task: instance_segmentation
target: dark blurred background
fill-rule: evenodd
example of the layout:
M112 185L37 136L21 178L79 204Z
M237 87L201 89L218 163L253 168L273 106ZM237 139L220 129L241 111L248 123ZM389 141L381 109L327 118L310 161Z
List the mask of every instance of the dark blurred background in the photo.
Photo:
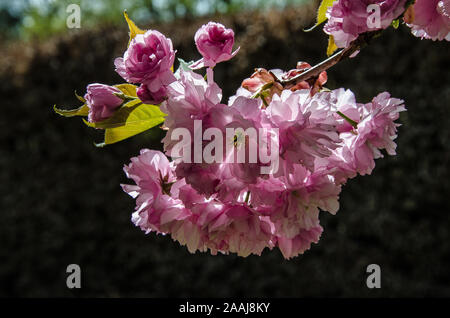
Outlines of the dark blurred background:
M119 184L127 181L121 168L144 147L160 148L161 133L158 128L118 144L99 149L92 144L101 141L102 133L88 128L79 119L65 119L52 112L52 105L79 106L72 92L84 93L86 85L92 82L115 84L123 81L114 71L113 59L123 54L128 38L126 25L121 16L124 8L143 26L158 29L172 39L179 56L186 60L197 59L193 38L198 27L210 20L218 21L235 30L241 50L236 58L217 67L216 80L223 88L226 96L232 95L243 79L251 74L254 67L292 69L300 59L314 64L325 58L327 39L320 29L306 34L302 29L313 24L318 1L136 1L81 1L82 28L76 31L65 28L65 1L0 1L0 94L1 98L0 135L0 296L100 296L105 297L156 296L266 296L287 297L310 296L364 297L425 296L450 296L450 170L449 46L447 42L422 41L410 35L407 28L390 29L355 58L341 63L329 71L328 88L349 87L361 102L366 102L380 92L387 90L394 96L405 100L409 112L401 114L397 156L378 160L373 175L350 180L341 193L341 208L336 217L322 212L321 220L324 230L321 240L302 256L286 262L278 250L264 251L261 257L242 258L232 255L191 254L168 237L144 234L130 222L135 202L121 190ZM82 272L82 289L70 291L66 286L66 266L73 263L80 264ZM382 289L371 290L366 287L366 267L371 263L380 264L382 273Z

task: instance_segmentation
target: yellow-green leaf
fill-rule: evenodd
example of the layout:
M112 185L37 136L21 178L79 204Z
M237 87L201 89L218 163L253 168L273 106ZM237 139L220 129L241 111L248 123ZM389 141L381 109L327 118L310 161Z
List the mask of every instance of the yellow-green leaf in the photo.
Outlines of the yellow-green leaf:
M155 117L155 118L148 120L137 125L130 125L119 127L107 129L105 131L105 139L104 144L107 145L119 142L123 140L127 139L136 135L152 128L164 122L164 117Z
M331 7L336 0L323 0L320 5L318 9L316 21L316 24L311 28L307 30L304 31L308 32L311 31L321 24L327 20L326 14L329 7Z
M75 95L77 99L83 103L86 103L86 100L84 99L85 98L77 94L76 90L75 92Z
M125 104L115 112L113 116L105 120L98 122L89 122L83 119L86 125L93 128L102 129L112 128L126 125L128 119L130 115L135 109L143 104L138 100L134 100ZM152 104L148 106L153 106Z
M318 10L317 20L317 24L320 24L327 20L326 14L329 7L331 7L336 0L323 0Z
M138 27L136 25L128 16L127 12L125 10L124 12L124 16L128 25L129 29L129 34L130 40L129 38L128 46L137 34L143 34L147 31L141 29Z
M329 38L327 50L327 56L331 56L338 48L335 43L334 38L331 34L329 37Z
M398 28L400 24L400 19L395 19L397 20L393 20L391 24L394 28L394 29L398 29Z
M133 97L137 97L137 92L136 94L137 88L135 85L129 84L119 84L113 86L117 88L126 95L129 96Z
M95 123L91 123L84 120L85 124L91 127L99 129L105 129L105 138L104 143L97 145L102 146L118 142L143 132L160 124L164 121L165 114L155 105L142 104L139 100L135 100L126 104L117 111L114 116L104 121Z
M87 116L89 111L89 109L87 105L85 104L80 107L76 109L68 110L58 109L55 104L53 108L57 114L58 114L65 117L84 116Z

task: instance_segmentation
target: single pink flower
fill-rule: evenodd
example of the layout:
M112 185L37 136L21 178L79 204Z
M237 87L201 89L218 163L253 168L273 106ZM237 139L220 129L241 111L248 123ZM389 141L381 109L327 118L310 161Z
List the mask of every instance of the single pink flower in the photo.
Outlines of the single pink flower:
M138 157L132 158L130 165L123 167L128 178L133 179L136 185L122 185L123 190L136 199L136 211L133 213L132 220L135 225L147 232L154 231L163 233L167 233L171 232L171 227L178 221L184 220L189 217L190 213L179 199L173 197L171 191L171 187L177 180L174 174L172 166L165 155L158 151L143 149Z
M171 68L174 62L175 56L171 40L167 38L158 31L150 30L143 34L138 34L131 42L123 57L115 59L116 72L127 81L131 83L140 83L145 85L145 90L140 93L147 102L157 96L154 101L160 100L161 91L162 87L165 87L176 80L172 72Z
M435 40L444 40L450 41L450 0L416 0L416 1L411 9L413 13L408 25L410 26L413 34L418 37Z
M333 214L337 213L339 207L338 198L342 188L334 182L336 181L325 171L319 171L311 172L303 166L298 164L294 164L284 161L282 165L283 172L279 180L283 182L286 189L281 197L282 201L281 207L274 208L272 212L268 215L275 226L275 231L276 235L288 238L293 238L303 231L319 226L319 209L323 211L327 211Z
M300 90L293 92L289 90L284 90L281 96L275 95L271 103L267 109L270 119L279 130L281 157L293 163L299 163L307 167L312 170L314 167L314 159L317 157L326 157L330 155L332 150L336 148L337 144L340 140L335 128L335 121L329 104L322 101L322 95L317 94L311 97L309 90Z
M358 125L357 132L360 144L363 141L370 143L370 147L374 147L375 158L383 157L378 150L385 149L389 155L395 155L396 144L393 140L397 137L397 128L399 125L394 122L399 118L399 113L406 110L402 99L391 98L390 93L384 92L375 97L371 103L364 104L360 108L361 119Z
M405 9L404 7L406 0L337 0L327 11L328 21L324 27L325 33L332 35L338 48L345 48L361 34L369 31L373 31L389 27L394 19L398 18ZM380 26L372 25L367 21L372 13L369 9L369 5L378 5L380 12Z
M374 159L383 157L380 150L385 149L389 155L395 155L396 145L394 141L397 136L397 127L400 125L394 122L399 118L399 113L406 110L402 100L391 98L388 93L381 93L369 103L365 104L353 104L353 98L347 99L348 94L341 94L345 91L341 90L339 94L344 100L350 101L350 103L341 102L338 109L347 117L355 122L357 128L345 129L341 129L340 137L342 141L337 148L333 150L333 154L327 158L323 158L316 162L316 167L329 170L335 178L337 183L343 183L348 178L352 178L358 173L362 175L370 174L376 165ZM346 127L342 125L339 127Z
M123 104L123 100L119 97L113 94L121 93L121 91L114 87L102 84L95 83L87 86L87 92L84 97L86 103L89 108L89 112L88 117L89 122L97 122L102 121L111 117L117 109Z
M205 67L213 67L218 63L230 60L232 58L238 53L239 47L236 51L232 52L234 41L234 33L232 29L228 29L220 23L210 22L207 24L202 26L195 34L195 41L198 51L202 54L203 58L190 67L194 69Z
M272 151L278 151L279 149L271 149L271 147L279 148L278 134L274 130L274 126L264 110L259 106L259 102L254 99L243 97L237 97L231 106L224 108L225 112L223 117L227 119L220 124L215 120L215 125L219 127L223 132L225 136L228 128L237 131L241 129L244 131L253 131L257 134L251 137L238 132L235 136L227 136L231 138L225 140L224 144L232 144L231 152L225 152L226 159L231 163L227 165L228 171L228 178L236 179L244 184L254 184L258 177L265 177L261 172L261 167L269 165L261 162L260 153L260 149L264 146L266 155ZM240 152L244 153L246 159L244 163L239 163L238 154ZM250 153L256 154L253 162L250 162ZM263 132L264 128L267 135L260 136ZM264 136L266 142L261 141Z
M171 157L171 150L177 141L172 140L173 129L182 127L188 129L193 137L194 133L194 120L202 120L209 112L211 108L219 104L222 98L222 92L218 85L212 80L212 76L208 76L208 82L202 76L191 71L185 71L181 70L180 79L167 87L167 92L168 98L166 102L161 105L161 110L167 115L165 119L164 125L168 130L164 139L162 140L164 144L164 149L167 155Z

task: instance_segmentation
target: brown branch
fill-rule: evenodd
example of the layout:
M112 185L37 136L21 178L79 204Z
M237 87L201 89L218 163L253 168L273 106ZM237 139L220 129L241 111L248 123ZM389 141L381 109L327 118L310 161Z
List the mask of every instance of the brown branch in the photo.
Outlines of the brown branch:
M342 50L316 65L302 73L288 80L278 79L273 73L272 75L281 85L285 86L290 85L294 85L300 82L308 80L312 78L318 77L322 72L327 70L341 61L348 58L356 52L368 44L371 40L379 35L382 32L378 30L376 31L368 32L360 35L357 39L352 42L349 47Z

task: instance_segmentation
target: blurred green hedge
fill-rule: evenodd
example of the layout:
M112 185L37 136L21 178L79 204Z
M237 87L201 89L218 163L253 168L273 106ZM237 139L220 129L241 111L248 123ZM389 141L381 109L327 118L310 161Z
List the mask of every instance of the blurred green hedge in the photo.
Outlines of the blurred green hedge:
M61 0L57 1L47 0L28 0L12 1L0 0L0 37L12 40L19 38L25 39L36 38L46 38L52 35L67 31L66 20L69 15L66 11L69 4L76 4L80 6L81 11L82 27L91 27L100 24L119 24L123 18L122 12L126 9L137 23L152 22L167 22L179 18L192 18L216 13L225 14L232 14L244 10L283 8L289 5L297 5L309 2L314 2L314 0L131 0Z

